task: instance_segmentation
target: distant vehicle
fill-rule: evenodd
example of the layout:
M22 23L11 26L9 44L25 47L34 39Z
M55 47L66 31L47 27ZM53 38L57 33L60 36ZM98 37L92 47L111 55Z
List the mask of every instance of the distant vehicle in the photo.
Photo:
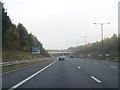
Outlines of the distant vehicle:
M75 58L72 56L70 56L70 58Z
M59 61L64 60L65 60L65 56L59 56L58 60L59 58Z
M109 54L104 55L107 57L108 57L111 55Z

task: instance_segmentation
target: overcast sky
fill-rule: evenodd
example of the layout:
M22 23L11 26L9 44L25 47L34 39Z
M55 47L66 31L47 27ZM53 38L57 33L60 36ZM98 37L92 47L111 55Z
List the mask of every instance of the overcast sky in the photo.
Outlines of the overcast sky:
M120 0L3 0L1 1L5 3L5 7L7 10L8 14L10 17L13 23L18 24L19 22L23 24L27 29L29 33L33 33L41 42L46 49L65 49L69 47L76 46L78 41L78 45L83 45L85 42L85 38L81 36L90 36L88 37L87 38L87 43L90 43L101 40L101 29L100 25L95 25L92 23L105 23L109 22L112 24L108 24L104 25L104 37L111 37L114 33L118 34L118 1Z

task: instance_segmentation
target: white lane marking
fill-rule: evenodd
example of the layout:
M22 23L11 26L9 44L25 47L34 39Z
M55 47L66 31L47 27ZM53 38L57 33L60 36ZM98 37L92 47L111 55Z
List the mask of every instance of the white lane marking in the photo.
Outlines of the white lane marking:
M79 69L81 68L79 67L78 67Z
M115 66L108 66L112 68L118 68Z
M53 62L42 69L32 75L24 80L13 86L9 89L7 90L12 90L17 88L23 84L27 81L34 77L38 74L43 71L49 67L54 63L57 61L55 61Z
M93 76L90 77L93 79L98 83L102 83L103 82L99 80Z

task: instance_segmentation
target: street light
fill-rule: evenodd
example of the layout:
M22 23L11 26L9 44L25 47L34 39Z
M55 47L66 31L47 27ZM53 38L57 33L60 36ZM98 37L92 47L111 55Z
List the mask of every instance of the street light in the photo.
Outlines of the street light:
M101 36L102 46L100 47L103 47L103 26L105 24L110 24L110 22L106 23L95 23L93 24L97 24L101 25ZM102 49L102 58L103 56L103 48Z
M79 43L78 41L76 47L80 44Z
M87 40L87 37L89 37L90 36L81 36L79 37L84 37L85 39L84 43L85 41L85 46L87 42L86 38Z

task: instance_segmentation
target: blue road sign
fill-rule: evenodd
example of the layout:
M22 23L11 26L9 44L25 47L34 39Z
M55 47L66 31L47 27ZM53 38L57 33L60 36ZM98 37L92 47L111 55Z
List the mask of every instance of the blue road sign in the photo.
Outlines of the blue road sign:
M35 54L40 54L40 46L33 46L32 49L32 53Z

